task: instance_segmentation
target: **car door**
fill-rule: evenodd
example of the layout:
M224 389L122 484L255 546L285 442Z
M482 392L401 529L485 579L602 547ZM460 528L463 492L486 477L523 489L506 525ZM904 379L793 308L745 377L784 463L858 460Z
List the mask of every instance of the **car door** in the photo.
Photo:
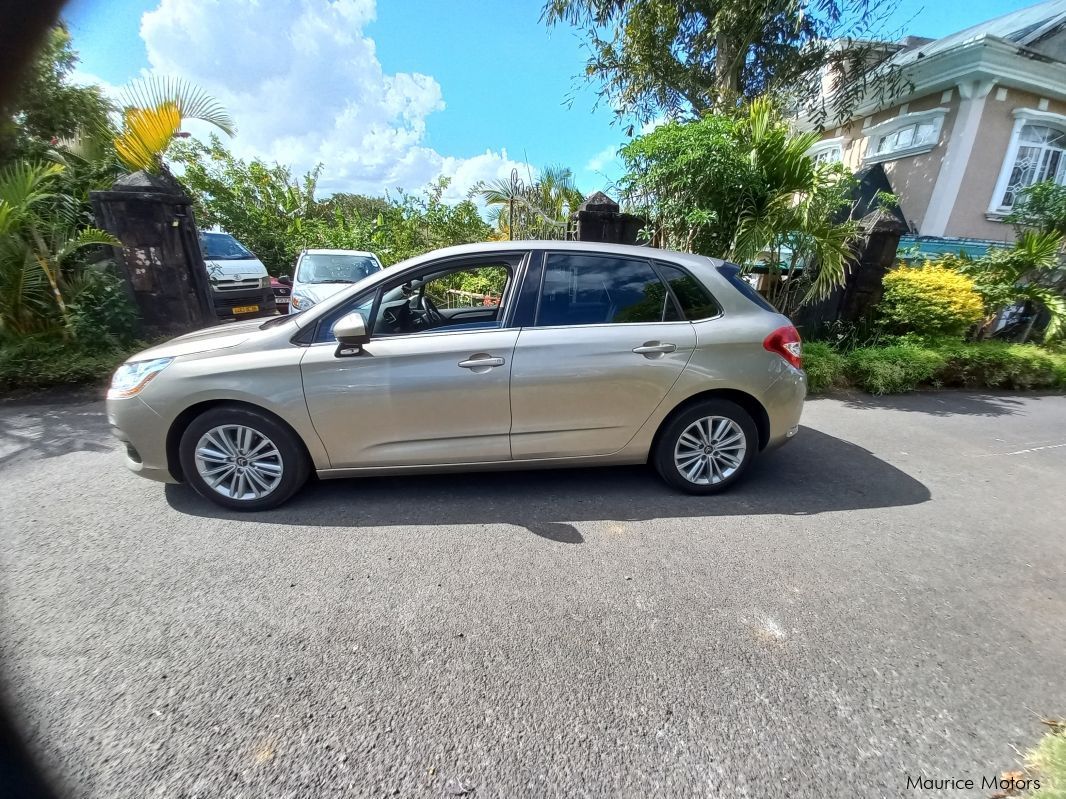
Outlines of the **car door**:
M473 262L434 264L375 289L373 297L361 297L325 316L300 365L309 414L335 468L403 466L504 461L510 459L509 435L510 423L509 376L518 330L508 321L508 289L514 285L523 254L509 253L499 258L480 258ZM501 280L495 318L487 318L483 298L476 324L435 313L438 325L429 329L406 330L404 324L412 324L411 308L421 302L417 292L430 293L426 285L437 286L437 301L445 297L454 303L473 302L458 289L440 288L465 283L451 279L459 272L472 272L489 280ZM371 339L357 356L341 356L330 331L332 323L351 310L361 310L370 320ZM412 291L425 278L429 282Z
M534 325L522 328L516 344L511 372L511 448L514 459L605 455L622 449L668 393L690 358L696 342L692 324L682 320L670 293L652 264L645 260L602 254L565 251L546 254Z

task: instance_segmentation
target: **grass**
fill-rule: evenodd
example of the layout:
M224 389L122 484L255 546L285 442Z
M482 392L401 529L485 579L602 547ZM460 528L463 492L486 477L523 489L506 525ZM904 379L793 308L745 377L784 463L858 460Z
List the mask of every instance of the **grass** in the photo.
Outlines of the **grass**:
M1021 390L1066 388L1066 351L1029 344L1013 344L997 341L970 343L949 340L925 341L904 339L882 346L862 347L843 353L824 343L816 342L804 344L804 361L811 393L820 393L836 388L855 387L873 394L903 393L921 388L992 388Z
M1066 729L1057 726L1053 731L1046 734L1034 749L1027 753L1026 762L1027 770L1040 781L1040 787L1033 792L1025 795L1031 799L1066 799Z

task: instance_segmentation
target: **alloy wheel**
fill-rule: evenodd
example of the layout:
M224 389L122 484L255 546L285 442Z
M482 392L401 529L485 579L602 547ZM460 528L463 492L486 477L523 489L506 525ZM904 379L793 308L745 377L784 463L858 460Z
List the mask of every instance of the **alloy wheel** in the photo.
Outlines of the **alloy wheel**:
M695 420L681 432L674 449L674 463L678 471L687 481L699 485L711 485L720 483L734 474L743 463L746 450L746 439L743 429L735 420L721 416L709 416Z
M195 461L197 472L207 486L224 497L240 500L254 500L264 498L273 492L281 482L284 466L279 449L270 438L252 427L228 423L209 429L198 441L195 451Z

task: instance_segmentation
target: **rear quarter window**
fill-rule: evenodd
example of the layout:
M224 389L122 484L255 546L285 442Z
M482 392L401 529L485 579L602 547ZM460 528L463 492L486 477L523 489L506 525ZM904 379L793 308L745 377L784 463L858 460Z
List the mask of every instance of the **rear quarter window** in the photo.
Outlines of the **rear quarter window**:
M713 317L721 314L721 308L711 294L696 278L677 266L660 262L656 264L660 272L669 285L682 310L683 318L690 321L696 321Z
M772 313L779 313L777 309L771 304L749 283L740 275L740 267L732 264L726 264L718 268L719 273L729 281L742 295L761 308Z

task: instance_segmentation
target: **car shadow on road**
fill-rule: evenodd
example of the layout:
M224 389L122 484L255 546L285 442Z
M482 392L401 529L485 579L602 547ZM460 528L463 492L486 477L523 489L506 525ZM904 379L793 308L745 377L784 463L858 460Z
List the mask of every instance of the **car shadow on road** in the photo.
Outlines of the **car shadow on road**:
M976 393L959 390L946 389L932 392L922 392L893 395L875 395L857 392L845 392L836 396L849 407L862 410L871 408L919 413L942 417L958 415L997 417L1016 414L1024 405L1024 401L1015 394ZM1026 398L1043 396L1035 393L1027 393Z
M772 514L807 515L835 511L914 505L931 499L926 486L861 447L804 426L793 443L756 460L747 479L722 495L698 497L681 494L664 485L647 467L627 467L384 477L313 482L282 507L254 514L242 514L218 508L184 485L166 485L166 501L177 511L188 515L299 526L375 527L380 526L511 523L544 538L565 543L584 542L573 522L610 520L620 521Z

